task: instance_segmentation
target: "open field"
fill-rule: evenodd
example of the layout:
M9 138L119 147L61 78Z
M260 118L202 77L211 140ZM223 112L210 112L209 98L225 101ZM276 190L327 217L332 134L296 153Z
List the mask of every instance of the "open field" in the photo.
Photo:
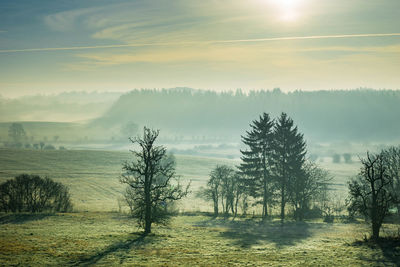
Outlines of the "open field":
M92 151L68 150L64 151L54 150L34 150L0 149L0 181L12 178L21 173L27 173L48 176L69 186L75 211L119 211L118 201L122 196L124 185L120 184L118 178L121 172L122 164L125 160L129 160L132 155L128 152L106 151ZM176 155L177 171L183 183L191 181L191 189L193 193L201 186L205 185L211 170L218 164L239 165L239 160L230 159L182 155ZM332 184L338 195L345 196L348 177L354 175L358 170L359 164L333 164L326 160L320 165L330 171L333 177ZM179 206L186 211L209 211L211 207L201 200L193 198L193 194Z
M69 186L75 211L117 211L119 208L117 199L122 197L122 193L125 187L119 183L119 176L121 172L122 164L125 160L129 160L132 155L128 152L100 151L79 151L75 150L59 151L20 150L14 149L0 149L0 182L4 181L22 173L30 173L44 176L48 176ZM192 190L195 191L199 186L204 185L212 168L219 164L228 164L233 165L238 163L233 160L190 156L176 155L177 167L177 173L182 176L182 183L186 183L192 180ZM202 201L194 200L189 202L185 201L185 210L200 210L204 204Z
M0 149L0 181L12 178L21 173L29 173L48 176L69 186L75 210L80 211L119 211L118 199L122 197L124 186L120 184L118 178L121 172L122 163L131 157L130 152L110 151L70 150L64 151L54 150L46 151L34 150ZM175 155L177 164L177 172L181 177L183 183L191 182L191 191L195 192L200 186L205 186L210 172L217 164L238 165L239 161L234 159L218 158L183 155ZM351 164L334 164L326 161L319 164L330 171L333 177L332 185L339 195L345 196L347 179L358 171L359 165L355 163ZM190 200L180 205L185 211L208 211L210 207L204 202L189 196Z
M79 213L47 215L12 214L0 215L0 265L20 265L87 266L91 265L104 266L126 265L131 266L254 266L395 266L400 264L400 253L398 244L376 245L371 247L356 240L361 240L367 228L365 224L345 224L341 223L329 224L318 222L297 223L288 221L282 228L277 221L261 223L256 220L248 220L240 219L233 222L231 220L217 219L199 214L192 216L181 215L173 219L169 226L155 226L152 234L144 237L138 230L133 220L120 213L83 212ZM386 232L398 230L392 225L385 225Z
M288 222L282 228L277 221L262 223L256 219L238 218L233 222L229 219L213 218L197 211L209 211L211 206L203 201L194 198L193 194L179 204L180 211L195 211L192 215L184 213L174 218L169 226L154 226L152 235L144 237L134 221L125 214L119 212L118 200L125 187L117 181L121 171L122 162L130 159L130 153L110 151L48 151L0 149L0 182L22 173L30 173L48 176L69 185L75 212L66 214L0 214L0 265L23 265L84 266L91 265L110 266L114 265L141 266L169 266L184 265L207 266L236 265L259 266L267 265L282 266L395 266L400 264L400 253L398 244L384 244L371 246L358 242L370 229L363 223L351 224L338 223L328 224L317 221L311 221L302 223ZM177 171L182 177L182 183L192 180L192 192L206 184L210 170L218 164L237 165L238 160L229 159L180 155L176 155ZM332 184L338 192L344 193L347 178L357 172L359 164L333 164L325 160L321 165L330 170L334 178ZM383 230L383 235L398 232L398 226L386 224Z

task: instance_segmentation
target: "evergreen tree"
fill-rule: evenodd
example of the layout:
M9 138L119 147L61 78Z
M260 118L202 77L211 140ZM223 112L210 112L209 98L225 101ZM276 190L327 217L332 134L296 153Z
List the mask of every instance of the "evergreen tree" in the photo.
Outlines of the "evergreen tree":
M242 162L239 167L240 172L251 196L257 199L261 198L261 203L263 208L262 215L264 220L268 215L268 206L271 204L273 192L271 185L272 185L272 181L270 173L270 159L272 152L272 143L274 122L267 113L263 113L258 120L252 122L250 131L246 131L246 135L242 137L242 141L248 148L245 150L241 150L242 156L241 158Z
M273 173L276 180L280 199L281 209L281 222L284 223L285 213L285 207L288 200L290 200L291 195L296 189L296 180L303 176L302 167L305 161L306 149L306 144L301 133L298 133L297 126L294 125L293 121L286 113L282 113L275 124L273 135L274 135L273 141L272 158Z

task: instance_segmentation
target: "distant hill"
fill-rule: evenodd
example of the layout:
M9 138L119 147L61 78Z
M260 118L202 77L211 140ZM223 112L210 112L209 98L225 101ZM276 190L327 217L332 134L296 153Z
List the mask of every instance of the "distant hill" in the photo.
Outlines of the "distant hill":
M94 92L90 93L82 92L67 92L53 95L33 95L16 98L4 98L0 96L0 122L19 121L57 121L72 122L89 120L101 116L119 97L122 93L114 93L108 92L104 93L100 92Z
M121 96L103 116L93 121L92 125L107 127L113 127L130 122L134 122L141 126L146 125L162 129L166 133L172 135L213 136L223 136L237 138L247 130L250 122L255 119L263 112L270 113L274 118L282 112L288 113L293 119L308 140L319 141L365 141L400 140L400 91L363 89L349 90L316 91L312 92L297 91L289 93L284 93L277 89L270 91L252 91L246 94L241 91L220 93L212 91L195 90L188 88L175 88L159 90L134 90Z

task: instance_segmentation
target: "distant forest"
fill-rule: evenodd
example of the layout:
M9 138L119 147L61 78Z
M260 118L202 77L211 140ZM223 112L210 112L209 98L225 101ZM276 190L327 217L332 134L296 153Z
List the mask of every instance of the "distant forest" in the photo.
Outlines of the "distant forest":
M254 91L246 93L239 89L234 92L225 92L219 93L212 91L196 90L188 88L173 88L175 89L151 90L147 89L139 90L134 90L121 96L103 116L92 123L97 125L112 127L118 124L133 122L141 126L146 125L162 129L169 134L200 136L223 136L240 138L248 128L249 122L255 119L263 112L269 113L273 117L277 117L281 112L285 112L295 121L307 140L318 141L369 141L398 140L400 136L400 91L363 89L349 90L315 91L311 92L299 91L284 93L279 89Z

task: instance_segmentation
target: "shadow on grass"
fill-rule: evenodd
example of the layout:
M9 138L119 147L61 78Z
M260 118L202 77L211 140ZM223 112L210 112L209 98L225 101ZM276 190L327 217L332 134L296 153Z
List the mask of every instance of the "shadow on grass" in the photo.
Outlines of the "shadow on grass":
M145 238L148 234L140 233L124 241L120 241L113 244L108 247L104 250L97 253L89 257L79 259L79 260L69 263L73 266L90 266L95 264L103 258L109 255L118 251L129 251L132 247L142 245L145 243Z
M44 213L11 213L9 214L1 214L0 217L0 224L23 224L27 222L33 221L40 220L53 215L54 214Z
M319 226L312 226L305 222L287 222L282 226L279 221L274 221L258 222L253 220L235 221L225 219L213 218L197 224L196 226L203 227L222 227L227 229L220 232L220 235L225 238L232 239L234 244L246 248L254 245L266 243L274 243L279 248L287 246L292 246L299 242L312 236L311 227L316 228Z
M378 241L374 241L370 239L361 241L357 241L350 245L354 246L367 246L368 248L377 252L381 251L384 258L384 262L380 259L368 259L362 258L371 262L378 262L385 265L389 265L388 264L396 266L400 266L400 237L381 237Z

